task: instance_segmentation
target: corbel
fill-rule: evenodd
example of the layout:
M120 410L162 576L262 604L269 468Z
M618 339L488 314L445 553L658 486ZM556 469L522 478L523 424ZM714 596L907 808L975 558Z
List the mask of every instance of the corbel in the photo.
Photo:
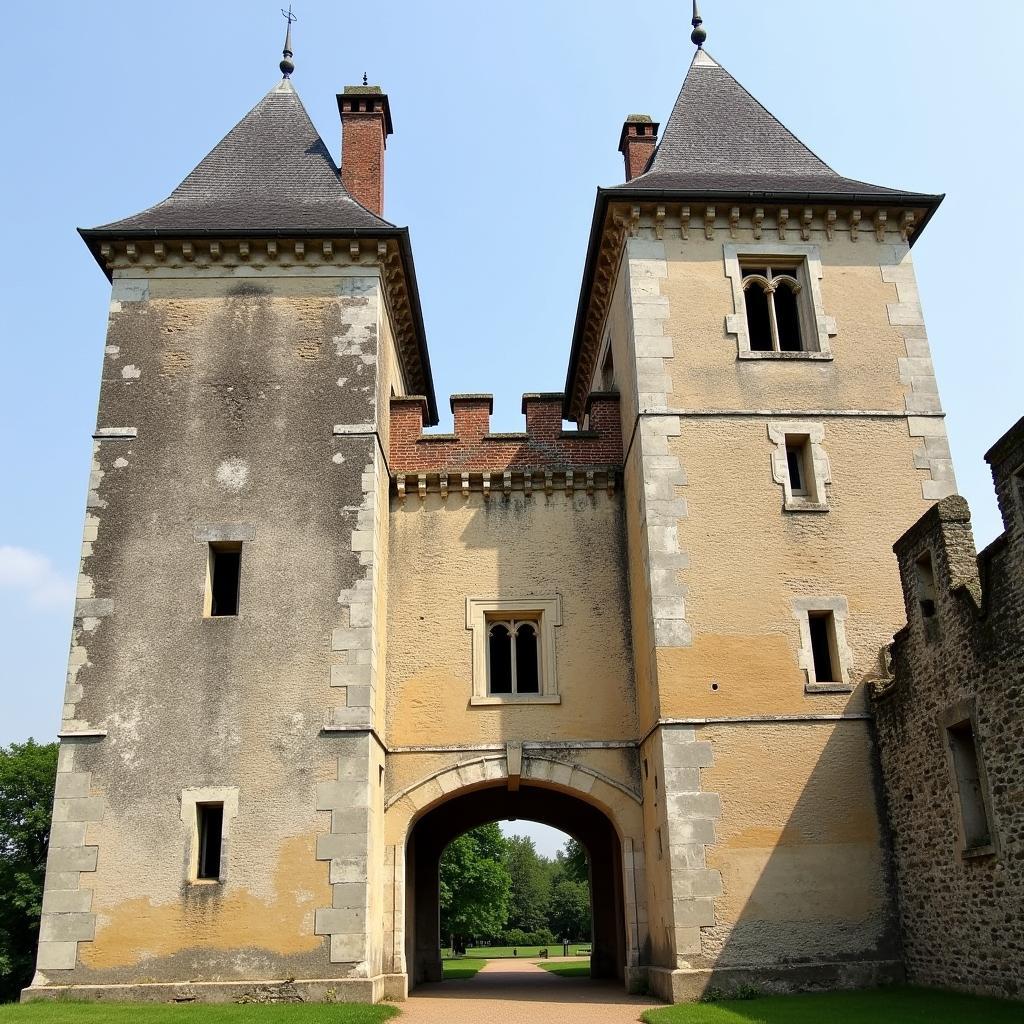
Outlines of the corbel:
M789 217L789 209L784 207L779 209L778 218L778 232L780 240L785 240L786 236L787 225Z
M730 209L729 216L729 223L730 237L734 239L737 237L738 227L739 223L740 209L737 205Z
M511 470L505 470L502 475L503 491L505 495L510 495L512 488L512 475Z
M704 220L705 236L707 240L713 240L714 234L714 226L716 215L716 208L713 206L708 206L705 211Z
M305 243L302 241L296 241L294 244L294 251L295 259L302 262L305 258Z
M406 497L406 479L405 474L397 474L396 479L396 483L397 495L400 501L404 501Z
M427 477L425 473L419 473L417 476L417 490L418 496L421 502L425 500L427 489Z
M808 207L803 210L801 222L801 238L805 241L809 240L811 226L813 219L813 209Z
M916 217L912 211L904 211L901 216L900 224L899 228L902 241L908 241L914 229Z
M688 240L691 215L691 208L687 205L681 206L681 222L680 226L681 238L684 240Z
M194 261L194 245L190 242L184 242L182 245L182 255L185 260L189 262Z
M826 236L829 241L833 240L837 217L837 211L834 209L828 209L826 212L825 224Z
M115 253L114 247L109 243L102 243L100 249L101 255L105 261L110 262L114 259Z
M886 211L879 209L874 216L874 225L876 240L878 242L883 242L885 237L886 228L888 216Z
M387 242L380 240L377 244L377 259L383 262L386 258L387 254Z
M753 237L758 240L762 238L762 227L764 219L764 209L759 207L754 210L752 218L753 226Z
M640 215L640 205L631 206L628 226L628 230L630 237L635 237L638 231Z
M664 205L657 205L655 212L654 229L656 239L660 240L663 239L664 227L664 223L666 212Z
M136 243L132 242L128 242L126 245L126 257L132 262L137 262L139 258L139 252Z
M463 497L468 497L470 490L470 474L467 472L462 472L460 476L460 488Z
M360 256L360 244L358 240L350 241L349 252L350 259L355 262L359 260Z
M209 255L211 260L216 261L221 259L222 254L221 243L214 241L209 244Z
M273 260L277 258L278 254L278 245L276 240L268 240L266 249L268 258Z
M861 209L854 209L850 212L849 219L849 228L852 241L858 241L859 224L862 217Z
M441 473L439 476L439 489L442 500L448 499L449 478L447 473Z
M551 470L544 470L544 484L545 494L549 496L552 494L553 488L553 475Z
M574 474L572 470L567 469L565 472L565 491L567 495L571 495L574 490Z
M249 260L251 250L249 241L243 241L239 243L239 257L243 260Z
M525 469L523 476L523 486L524 492L527 497L531 496L532 492L533 474L532 469Z
M487 471L483 471L481 478L481 482L483 497L485 501L488 500L491 486L491 474Z
M164 243L159 241L154 243L154 255L157 260L162 261L166 259L166 247Z
M334 255L333 244L333 240L324 240L322 243L322 253L325 260L332 260Z
M587 495L590 496L594 493L594 470L586 470L585 485Z
M606 489L609 497L613 497L615 490L615 471L611 469L606 471Z

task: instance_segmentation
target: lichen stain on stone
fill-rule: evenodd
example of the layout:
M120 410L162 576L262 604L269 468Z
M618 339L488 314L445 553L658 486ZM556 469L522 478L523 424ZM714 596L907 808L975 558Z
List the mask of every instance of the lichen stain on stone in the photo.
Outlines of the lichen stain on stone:
M97 928L95 941L80 945L80 958L83 966L94 969L125 968L161 957L176 956L189 949L216 949L228 951L255 947L282 956L307 953L321 948L324 938L313 933L315 906L330 906L332 895L323 863L315 859L315 836L297 836L282 843L273 874L272 900L262 900L241 889L233 889L231 882L216 886L188 886L179 902L155 903L147 898L132 899L111 907L96 906Z
M223 462L218 466L215 474L216 482L226 490L237 492L241 491L248 481L249 473L249 467L247 461L240 459L230 459Z
M115 459L113 464L115 468L126 468L129 464L128 460L123 457L119 457Z
M160 353L161 375L167 377L176 376L190 367L191 361L188 352L180 350L168 350Z
M260 296L270 296L270 288L250 281L243 281L232 286L228 291L228 296L232 298L246 298Z

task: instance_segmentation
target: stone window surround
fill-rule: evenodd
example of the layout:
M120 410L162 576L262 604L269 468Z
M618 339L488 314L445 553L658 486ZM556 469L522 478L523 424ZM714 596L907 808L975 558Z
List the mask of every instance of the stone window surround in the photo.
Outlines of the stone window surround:
M853 653L846 644L845 623L849 613L847 599L842 596L793 598L792 603L793 615L799 625L800 641L798 664L805 673L805 693L852 693ZM841 681L817 682L815 674L809 620L809 612L832 612L835 638L835 652Z
M937 717L940 742L944 750L954 802L954 813L956 817L961 857L966 860L997 855L999 849L990 789L977 715L976 701L973 696L950 706ZM981 846L967 847L955 762L948 735L949 728L970 721L978 765L980 789L986 818L989 828L990 843Z
M772 479L783 488L783 509L787 512L828 512L828 506L826 486L832 483L830 462L823 447L824 427L823 423L809 423L797 421L782 421L767 424L768 437L775 447L771 455ZM817 501L812 501L805 497L793 496L789 473L785 438L795 436L806 437L809 444L814 482L814 491Z
M829 338L837 334L834 317L825 316L820 287L820 280L823 274L819 246L812 244L786 243L723 243L725 273L732 285L734 312L725 318L726 333L737 336L737 359L802 360L833 360ZM751 349L744 300L743 278L740 260L747 257L770 262L772 258L780 258L787 261L800 260L796 275L803 287L802 291L811 299L809 307L806 300L800 303L802 324L809 340L816 343L817 350L796 352L756 351Z
M534 704L561 704L557 683L554 628L562 625L561 596L555 595L523 598L466 597L466 629L472 632L472 663L473 677L470 704L484 706ZM487 659L488 615L495 613L536 617L539 629L538 646L541 692L536 694L490 694L488 690Z
M221 884L226 881L231 820L238 815L239 787L201 787L182 789L180 799L181 805L180 816L188 832L186 870L186 883L192 885L206 885ZM223 819L221 843L221 863L218 879L197 879L199 845L198 822L198 804L223 804Z

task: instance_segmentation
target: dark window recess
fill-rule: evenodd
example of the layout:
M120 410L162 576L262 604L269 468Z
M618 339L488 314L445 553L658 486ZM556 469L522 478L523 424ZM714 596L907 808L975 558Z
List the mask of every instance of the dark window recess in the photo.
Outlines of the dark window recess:
M802 351L799 320L798 299L792 288L786 284L779 284L774 291L774 301L779 343L779 350L784 351Z
M197 879L219 880L220 875L223 823L223 804L197 804L199 844Z
M936 613L936 603L935 580L930 552L926 552L916 560L915 567L918 596L922 618L927 619L933 618Z
M489 651L489 686L491 694L512 694L511 633L505 625L497 624L491 627L488 637Z
M519 626L516 632L516 690L520 693L539 693L539 683L537 637L536 631L532 625L524 624Z
M819 683L836 682L835 671L832 654L832 636L833 626L831 613L816 614L812 613L809 616L809 624L815 679Z
M210 555L210 583L211 593L210 616L234 616L238 615L241 545L223 546L211 544Z
M786 452L790 484L791 492L795 494L805 492L805 487L803 478L802 461L802 451L800 447L795 445L787 445Z
M772 351L773 347L769 308L767 295L763 288L755 282L748 286L744 292L747 323L751 350L756 351Z
M967 850L991 845L991 833L982 790L977 746L971 721L967 720L949 728L948 735L955 773L955 781L959 798L965 845Z

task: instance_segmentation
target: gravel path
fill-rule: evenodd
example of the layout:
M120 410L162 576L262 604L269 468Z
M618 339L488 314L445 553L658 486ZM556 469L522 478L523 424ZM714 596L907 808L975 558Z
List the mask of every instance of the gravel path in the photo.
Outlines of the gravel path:
M658 1000L626 994L620 982L559 978L527 960L503 960L491 960L472 979L420 985L400 1007L403 1013L396 1024L578 1024L635 1024L644 1008L659 1005Z

